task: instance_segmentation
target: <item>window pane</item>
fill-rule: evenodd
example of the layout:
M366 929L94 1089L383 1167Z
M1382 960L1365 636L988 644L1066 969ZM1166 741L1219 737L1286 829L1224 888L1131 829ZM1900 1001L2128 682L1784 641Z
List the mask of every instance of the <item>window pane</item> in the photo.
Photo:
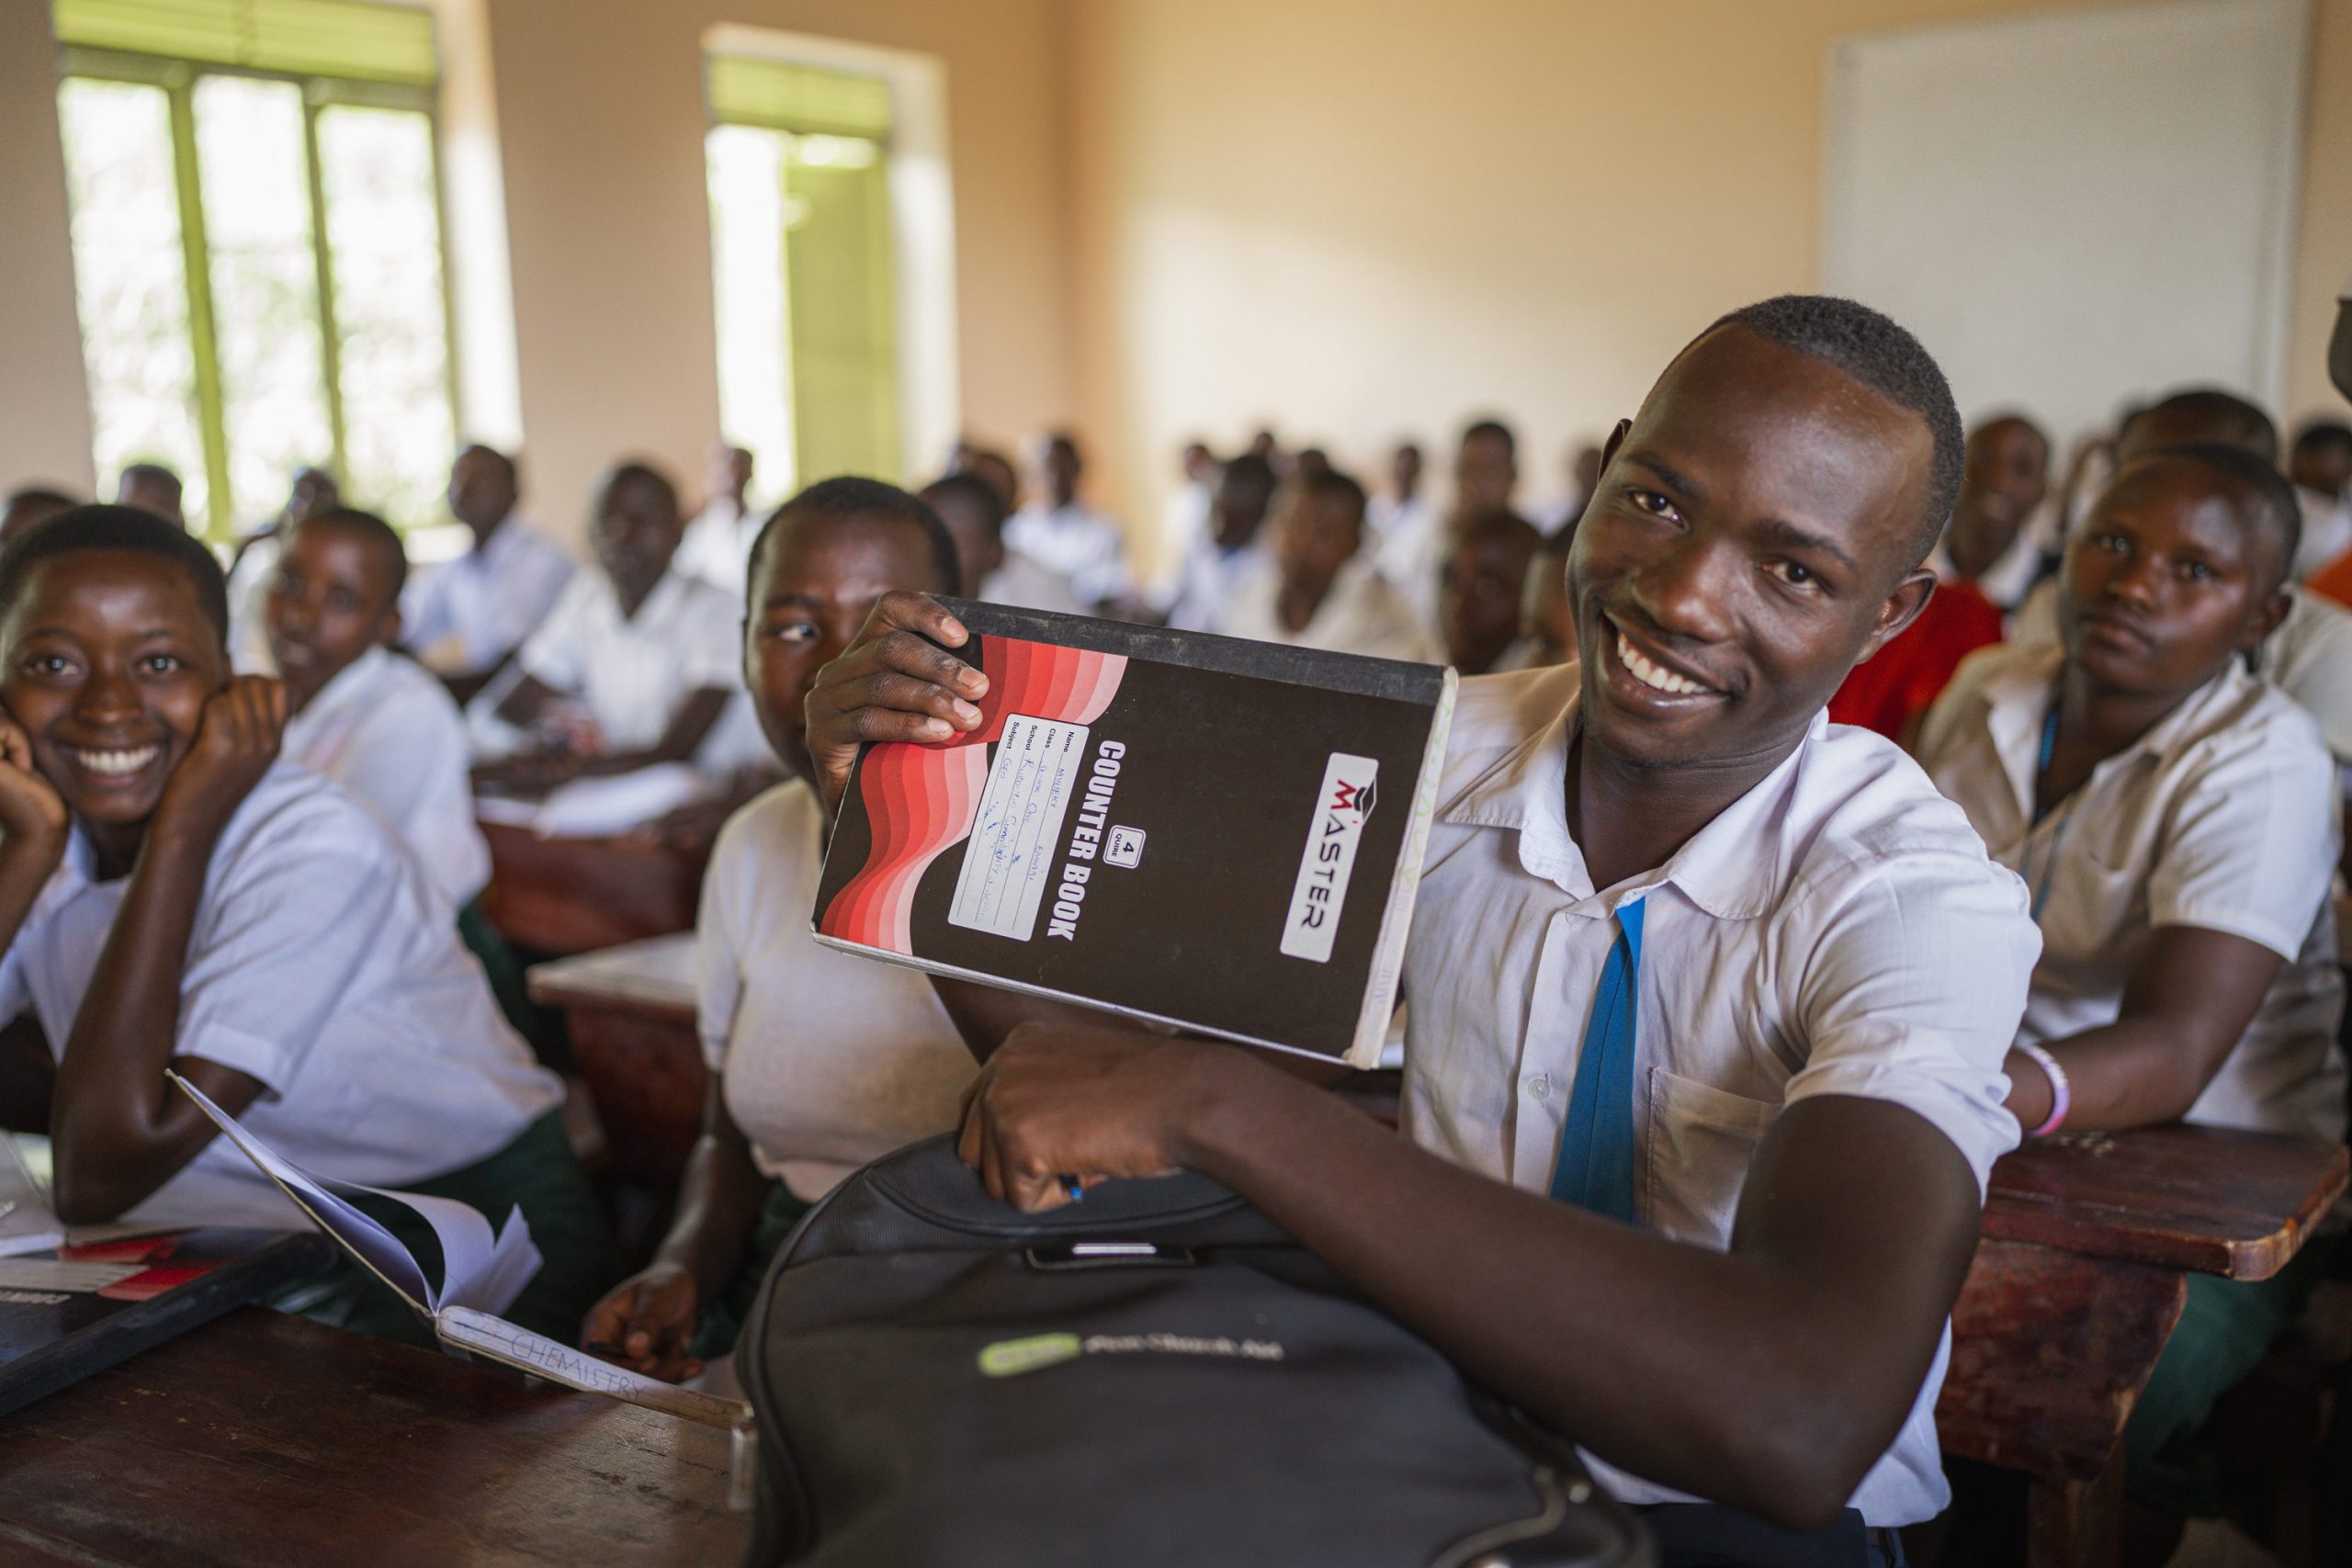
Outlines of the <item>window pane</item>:
M792 428L783 248L785 225L784 167L788 139L777 131L737 126L718 126L707 134L707 154L711 216L721 421L726 440L750 449L764 482L782 494L797 488Z
M114 477L126 463L147 460L164 462L183 477L186 514L199 527L209 510L197 406L187 297L166 95L158 87L74 78L60 86L61 117L68 174L77 300L95 425L94 451L102 494L110 495Z
M256 522L277 510L297 469L331 460L332 438L325 395L300 87L289 83L208 75L193 92L198 166L221 379L231 497L246 522Z
M334 286L345 438L345 493L405 526L436 521L454 451L455 425L449 393L448 345L431 123L421 112L336 106L321 109L317 127Z
M797 406L799 469L813 480L842 472L896 477L899 469L893 278L887 166L876 144L842 137L797 137L786 173L786 190L794 210L786 242L791 369Z

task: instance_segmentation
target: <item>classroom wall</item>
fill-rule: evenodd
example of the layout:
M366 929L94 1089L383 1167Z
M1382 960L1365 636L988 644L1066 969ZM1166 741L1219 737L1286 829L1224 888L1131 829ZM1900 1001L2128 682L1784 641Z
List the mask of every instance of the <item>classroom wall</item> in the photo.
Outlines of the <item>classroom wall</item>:
M62 483L87 494L94 487L91 423L74 297L67 197L57 107L55 58L45 0L0 0L0 491L30 482Z
M946 63L956 254L961 402L968 426L1006 436L1073 412L1063 186L1065 0L487 0L509 230L522 417L533 511L548 528L576 535L597 468L624 454L647 454L696 488L718 418L703 139L701 37L718 22L765 27L933 53ZM944 454L909 454L926 469Z
M1841 34L2053 8L2027 0L1102 0L1079 8L1073 96L1080 400L1089 412L1102 495L1131 520L1158 518L1180 443L1196 431L1230 444L1261 417L1366 468L1402 434L1442 446L1466 417L1495 408L1517 420L1532 498L1557 494L1566 444L1603 434L1688 336L1727 307L1816 283L1826 50ZM2319 350L2335 290L2352 265L2352 0L2318 0L2292 388L2298 408L2324 400Z

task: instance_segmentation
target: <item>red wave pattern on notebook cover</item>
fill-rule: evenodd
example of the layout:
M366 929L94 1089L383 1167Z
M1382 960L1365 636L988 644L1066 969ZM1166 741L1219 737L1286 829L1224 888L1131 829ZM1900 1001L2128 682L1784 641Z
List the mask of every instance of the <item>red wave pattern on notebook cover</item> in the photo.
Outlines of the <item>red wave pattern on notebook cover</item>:
M934 859L968 836L987 782L988 746L1001 738L1007 720L1017 716L1090 725L1107 708L1124 677L1125 657L1020 640L986 637L980 651L990 691L979 701L984 721L978 729L941 744L886 743L869 749L856 781L874 836L866 862L829 903L819 929L829 937L888 951L911 953L910 913L916 886Z

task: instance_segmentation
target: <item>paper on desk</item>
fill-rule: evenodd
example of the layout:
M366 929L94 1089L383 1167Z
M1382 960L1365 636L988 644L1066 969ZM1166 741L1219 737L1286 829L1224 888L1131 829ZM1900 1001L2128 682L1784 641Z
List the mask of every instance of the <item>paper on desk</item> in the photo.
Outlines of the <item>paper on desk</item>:
M625 833L707 796L709 783L686 763L658 763L614 776L578 779L560 785L537 801L483 796L476 801L476 814L484 819L527 828L546 837L603 837Z
M742 1403L689 1390L647 1377L548 1338L497 1317L466 1307L450 1305L435 1316L444 1340L569 1387L599 1393L723 1428L748 1418L749 1407Z
M145 1269L145 1263L86 1262L20 1258L0 1258L0 1289L94 1293Z
M487 1220L470 1206L457 1201L317 1177L263 1145L192 1084L175 1073L167 1073L227 1136L321 1225L422 1314L431 1317L446 1306L461 1305L493 1314L508 1307L539 1269L542 1260L517 1206L494 1238ZM401 1203L421 1216L433 1230L444 1252L444 1276L436 1292L410 1251L384 1226L337 1195L337 1191L367 1193Z

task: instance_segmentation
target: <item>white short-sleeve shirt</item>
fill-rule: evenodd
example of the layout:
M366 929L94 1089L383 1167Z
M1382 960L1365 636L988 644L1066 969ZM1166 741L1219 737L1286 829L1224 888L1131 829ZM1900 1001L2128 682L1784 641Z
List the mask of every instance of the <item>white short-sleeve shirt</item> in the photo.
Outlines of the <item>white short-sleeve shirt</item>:
M1570 664L1464 682L1405 963L1408 1021L1403 1117L1416 1142L1458 1165L1529 1191L1549 1190L1578 1056L1622 903L1639 897L1645 908L1634 1053L1635 1215L1642 1227L1704 1248L1725 1249L1749 1165L1766 1131L1787 1104L1825 1093L1888 1100L1912 1111L1951 1140L1978 1180L2019 1138L2002 1070L2039 944L2018 878L1990 862L1964 817L1892 742L1819 719L1788 759L1654 871L1597 890L1566 819L1565 772L1578 710L1578 667ZM1928 1519L1948 1503L1932 1416L1951 1348L1948 1329L1905 1426L1850 1500L1872 1526ZM1680 1495L1593 1459L1593 1472L1617 1495L1635 1504L1677 1500Z
M2035 823L2031 802L2042 727L2064 653L2055 643L1988 648L1964 661L1923 728L1920 759L1937 784L1967 812L1997 861L2017 870L2037 892L2044 944L2018 1037L2041 1044L2114 1022L2131 974L2157 928L2180 924L2223 931L2268 948L2285 961L2246 1032L2188 1113L2188 1122L2339 1138L2345 1130L2345 1063L2334 1038L2344 1001L2329 892L2340 836L2334 766L2312 718L2283 694L2233 663Z
M982 603L1072 615L1091 613L1091 605L1081 604L1067 578L1008 546L1000 567L978 583L970 596Z
M334 676L285 727L283 757L335 781L379 812L402 837L451 907L462 907L487 885L491 868L488 846L474 816L464 717L442 683L406 657L375 647Z
M824 816L812 787L797 779L763 794L730 818L716 842L695 926L699 1028L707 1062L721 1075L725 1103L764 1174L780 1177L797 1196L814 1201L862 1164L908 1144L954 1128L977 1065L923 974L820 945L810 930L824 852Z
M447 907L388 826L339 785L282 761L272 768L234 813L214 849L184 969L175 1055L201 1057L249 1074L266 1088L240 1119L260 1138L306 1168L339 1179L393 1188L448 1173L494 1155L561 1099L560 1088L501 1018L480 964L462 946ZM62 1056L130 881L94 882L94 852L77 830L62 864L0 962L0 1018L31 1010ZM302 1224L300 1213L234 1145L217 1138L128 1217L145 1222L286 1227Z
M1445 655L1402 595L1361 551L1344 563L1305 627L1294 632L1283 625L1277 610L1282 570L1269 556L1234 586L1219 630L1231 637L1416 662L1442 663Z
M1034 503L1020 510L1007 520L1003 535L1006 545L1065 578L1081 600L1090 605L1124 596L1135 588L1123 533L1116 522L1077 502L1060 508Z
M416 572L402 592L403 640L430 670L447 674L469 675L487 671L514 651L542 624L577 567L562 547L517 516L510 516L492 533L488 542L455 559Z
M702 689L741 690L741 602L698 578L673 570L665 572L633 616L625 616L610 580L602 570L581 571L568 584L554 608L516 655L519 670L543 685L578 699L594 717L610 750L639 750L658 744L687 697Z
M673 569L700 578L723 591L740 606L747 592L749 556L765 519L761 514L740 508L731 499L723 496L713 500L686 527L673 560Z

